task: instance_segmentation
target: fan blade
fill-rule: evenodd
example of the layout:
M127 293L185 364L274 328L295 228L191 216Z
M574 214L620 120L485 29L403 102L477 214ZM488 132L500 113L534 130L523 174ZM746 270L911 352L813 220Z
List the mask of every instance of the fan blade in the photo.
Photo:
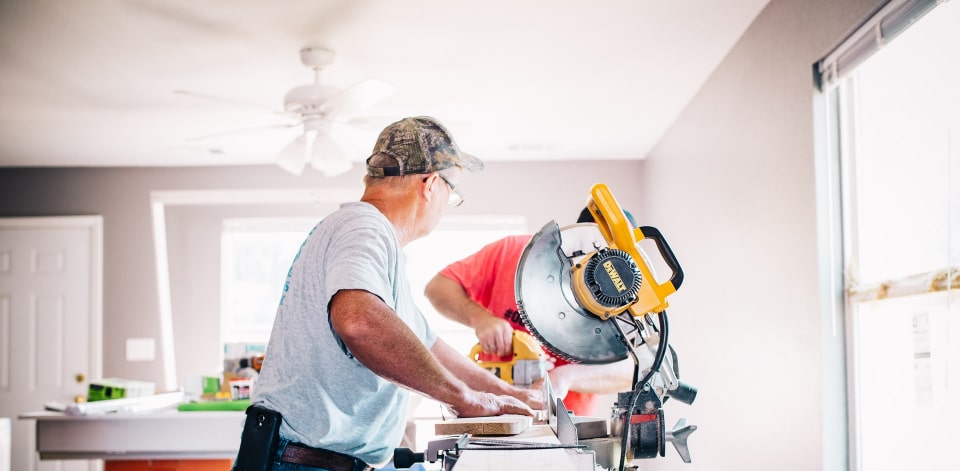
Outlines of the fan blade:
M368 79L357 83L326 100L321 106L321 110L334 120L343 121L351 119L355 114L364 110L383 100L396 90L396 86L377 79Z
M331 135L324 133L318 133L313 143L311 154L310 163L313 168L324 173L325 176L329 177L342 174L350 170L353 164L338 142Z
M297 176L301 175L306 164L308 156L307 153L307 136L305 132L299 136L284 147L276 157L276 162L278 166L290 173Z
M190 137L185 140L188 142L195 142L213 139L226 136L244 133L262 131L274 129L286 129L298 126L302 123L296 122L298 123L281 124L277 125L266 125L223 131L198 136Z
M282 110L280 110L275 107L266 105L261 103L251 102L238 99L202 93L194 92L186 90L173 90L172 93L176 95L186 96L194 98L198 98L235 106L253 107L269 111L273 113L286 113Z

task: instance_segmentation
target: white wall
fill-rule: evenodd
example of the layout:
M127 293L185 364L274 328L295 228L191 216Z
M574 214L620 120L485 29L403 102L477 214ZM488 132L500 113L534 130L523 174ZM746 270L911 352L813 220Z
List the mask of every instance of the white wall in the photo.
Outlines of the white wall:
M822 436L821 351L812 102L814 95L811 65L882 1L775 0L765 8L649 156L643 175L651 219L660 221L687 274L684 284L671 300L672 339L681 357L681 376L701 389L694 407L667 404L668 423L682 415L700 427L690 439L694 463L684 467L671 449L667 459L644 466L645 470L679 469L720 471L837 469L824 463Z

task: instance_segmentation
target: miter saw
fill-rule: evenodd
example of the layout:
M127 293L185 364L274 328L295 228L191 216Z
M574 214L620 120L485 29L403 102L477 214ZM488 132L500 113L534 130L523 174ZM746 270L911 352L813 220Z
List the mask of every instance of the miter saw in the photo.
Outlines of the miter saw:
M621 208L605 184L595 184L586 205L597 223L580 223L561 228L552 220L535 234L525 248L516 273L515 290L523 322L544 348L572 362L587 364L606 364L632 358L634 363L633 390L620 393L610 415L608 436L580 440L568 414L561 401L548 401L551 429L561 443L555 447L577 450L574 469L593 469L593 463L622 471L637 459L665 456L665 443L672 442L684 462L691 462L686 438L697 428L681 419L671 431L666 429L662 404L669 398L690 405L697 395L696 389L680 381L676 354L668 342L667 297L682 285L683 273L670 247L657 229L649 226L632 227ZM428 453L433 459L446 454L445 470L466 450L495 449L481 440L470 441L468 436L431 443ZM654 242L671 277L661 282L656 278L652 264L640 246L645 239ZM641 364L642 349L647 349L653 356L652 364ZM589 465L582 465L585 446L594 456ZM528 449L521 441L520 446L503 444L501 450Z
M523 322L546 349L569 361L587 364L606 364L632 357L635 365L632 391L620 393L612 412L609 438L621 439L619 467L634 459L664 456L666 442L671 441L685 462L691 461L685 439L697 427L687 426L681 418L674 430L666 430L662 406L669 396L688 405L696 398L696 389L680 382L676 356L668 344L667 297L681 286L684 272L660 231L650 226L632 228L619 205L605 184L593 185L587 207L597 223L570 225L561 230L555 222L548 223L531 239L524 251L517 272L515 290ZM639 246L645 238L653 241L672 275L662 283L655 278L652 265ZM653 364L641 371L639 348L647 348L654 356Z

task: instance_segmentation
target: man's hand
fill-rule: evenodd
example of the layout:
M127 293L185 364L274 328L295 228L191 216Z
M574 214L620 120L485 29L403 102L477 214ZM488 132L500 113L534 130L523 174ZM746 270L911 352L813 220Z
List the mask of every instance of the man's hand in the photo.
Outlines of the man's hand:
M441 274L437 274L430 281L425 288L424 294L430 301L441 315L464 325L474 328L478 340L484 352L504 356L512 354L512 328L509 322L495 315L484 307L472 300L460 283Z
M542 379L529 388L522 388L514 387L511 396L526 404L535 410L544 410L546 407L546 395L544 389L544 383Z
M476 318L474 323L476 335L484 352L495 354L499 356L507 356L513 354L513 328L511 324L505 320L494 316L492 314Z
M535 412L528 406L514 397L508 396L500 396L490 393L480 392L476 392L476 394L470 401L459 406L450 406L451 411L458 417L479 417L494 416L508 414L515 414L524 415L535 417Z

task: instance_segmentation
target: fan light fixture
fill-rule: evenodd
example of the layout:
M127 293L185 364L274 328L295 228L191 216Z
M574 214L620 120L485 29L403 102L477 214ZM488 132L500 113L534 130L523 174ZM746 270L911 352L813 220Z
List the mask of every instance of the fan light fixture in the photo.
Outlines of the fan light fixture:
M352 162L347 156L342 146L336 142L329 129L330 123L317 119L304 121L305 132L283 147L277 155L275 160L277 165L289 173L296 175L301 175L308 162L315 169L329 177L346 173L352 166Z
M307 163L327 176L339 175L348 171L353 165L351 157L356 147L356 126L363 123L363 119L356 119L357 114L378 103L394 92L395 88L392 84L376 79L365 79L343 90L320 83L320 71L332 63L335 55L331 50L315 47L307 47L300 50L300 58L303 65L314 70L314 79L312 83L291 88L284 96L284 112L298 117L297 122L222 132L191 138L190 143L237 133L254 131L258 129L288 129L292 127L302 126L303 132L279 151L275 158L276 165L295 175L301 175ZM178 90L178 94L233 103L250 104L239 100L227 99L211 95Z
M314 168L328 176L340 175L348 171L353 165L343 146L333 137L349 132L341 126L354 114L381 101L394 92L395 87L382 81L373 79L364 80L342 91L320 84L320 71L333 62L334 52L320 48L305 48L300 51L301 62L314 70L314 83L293 88L284 96L284 110L301 115L304 133L285 146L276 157L278 166L295 175L300 175L308 162Z

